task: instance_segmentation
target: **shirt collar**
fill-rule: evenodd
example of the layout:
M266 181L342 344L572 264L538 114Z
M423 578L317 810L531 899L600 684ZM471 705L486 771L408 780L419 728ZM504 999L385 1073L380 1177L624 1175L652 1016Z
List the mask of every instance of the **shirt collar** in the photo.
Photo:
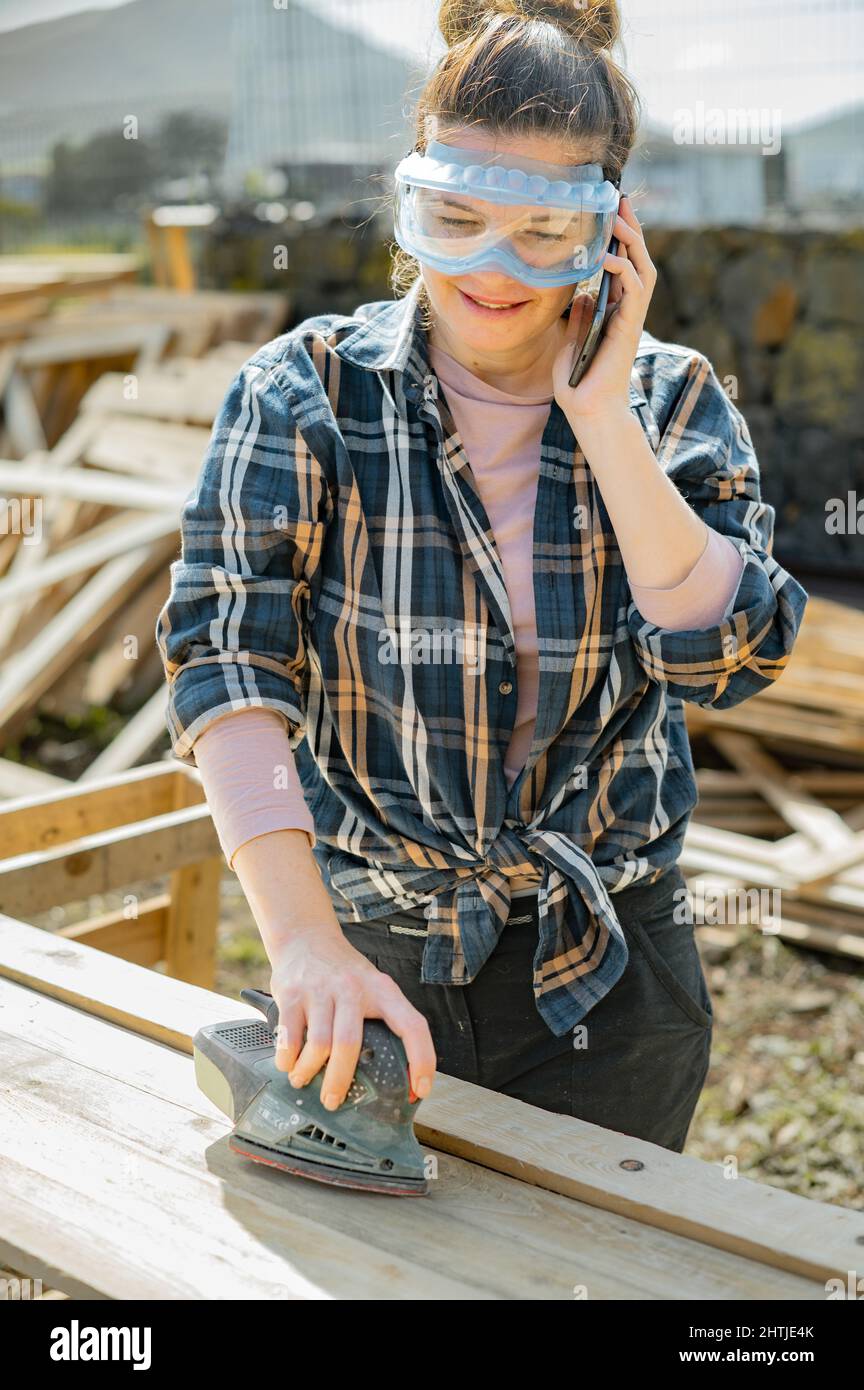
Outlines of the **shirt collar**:
M421 323L422 308L418 301L421 284L419 277L405 296L394 301L374 301L360 306L356 312L364 321L350 331L333 350L339 357L353 365L376 372L386 370L405 373L419 386L431 371L426 334Z

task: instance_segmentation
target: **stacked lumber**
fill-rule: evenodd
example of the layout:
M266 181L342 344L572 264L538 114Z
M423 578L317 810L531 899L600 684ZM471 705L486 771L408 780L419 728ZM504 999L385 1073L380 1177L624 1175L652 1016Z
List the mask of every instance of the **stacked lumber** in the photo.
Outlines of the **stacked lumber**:
M795 831L774 842L738 832L718 829L694 817L688 828L680 861L692 895L698 922L723 926L730 935L730 944L754 928L802 946L864 961L864 819L859 806L854 817L836 818L843 831L829 832L817 848L817 834ZM806 803L817 813L826 808L818 803ZM818 829L815 815L809 832Z
M48 255L5 255L0 258L0 341L8 335L16 336L19 331L27 332L32 323L52 311L58 299L99 294L111 287L134 281L140 272L138 256L126 254L65 253Z
M196 358L222 350L234 361L240 348L251 351L281 331L288 315L287 299L279 294L202 291L183 295L142 285L92 281L90 298L61 298L52 302L50 315L3 321L3 262L0 257L0 458L24 458L31 452L55 445L74 421L85 393L108 371L138 373L170 358Z
M713 928L718 903L735 908L725 926L733 937L753 927L809 947L864 960L864 683L864 614L844 604L811 596L787 669L770 688L738 706L721 712L688 705L687 722L693 741L700 801L687 832L681 863L694 899L694 907Z
M124 705L137 711L113 743L85 770L85 781L132 767L164 733L166 691L154 635L156 618L170 591L169 565L178 553L180 510L194 484L223 395L242 362L282 328L289 308L279 294L238 295L204 292L187 295L115 285L98 304L62 301L52 316L29 325L31 332L0 348L0 397L8 455L0 455L0 496L10 511L0 539L0 752L19 737L34 713L84 715L94 706L107 706L122 690ZM0 795L25 795L49 788L7 759L0 768ZM74 416L53 444L46 443L73 404Z

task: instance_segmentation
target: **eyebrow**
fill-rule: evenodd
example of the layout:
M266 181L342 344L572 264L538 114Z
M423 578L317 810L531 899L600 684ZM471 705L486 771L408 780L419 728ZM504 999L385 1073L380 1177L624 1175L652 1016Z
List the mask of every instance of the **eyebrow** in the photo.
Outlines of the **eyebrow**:
M443 205L455 207L464 211L473 211L472 205L457 201L453 198L439 193ZM549 209L538 208L536 212L532 217L532 220L547 222L551 220ZM489 201L487 200L478 200L481 201Z

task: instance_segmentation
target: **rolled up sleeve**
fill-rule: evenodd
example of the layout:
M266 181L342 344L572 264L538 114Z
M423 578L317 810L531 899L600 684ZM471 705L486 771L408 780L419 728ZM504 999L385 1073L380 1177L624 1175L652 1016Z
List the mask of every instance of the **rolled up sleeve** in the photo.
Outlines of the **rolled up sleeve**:
M649 677L666 685L670 694L690 702L720 709L736 705L775 681L787 664L807 603L807 592L771 555L775 510L761 499L759 466L744 417L726 393L707 359L695 352L684 363L683 379L674 394L656 450L658 462L704 522L734 544L742 559L741 579L721 621L707 627L672 630L648 621L632 600L627 611L628 627L641 665Z
M183 504L181 516L181 558L172 564L170 592L156 622L156 640L168 684L167 723L174 757L194 767L193 743L211 722L230 711L256 706L271 708L284 718L292 749L298 746L305 734L308 664L305 634L310 594L318 582L323 539L332 509L329 489L321 466L298 427L282 383L287 363L258 362L252 357L232 380L214 423L195 489Z

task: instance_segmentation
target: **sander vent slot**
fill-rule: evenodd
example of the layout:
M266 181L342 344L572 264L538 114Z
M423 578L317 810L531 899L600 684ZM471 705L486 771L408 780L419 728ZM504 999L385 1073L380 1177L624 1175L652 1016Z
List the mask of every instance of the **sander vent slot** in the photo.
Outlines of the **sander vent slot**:
M297 1132L301 1136L339 1150L345 1150L347 1146L345 1142L336 1138L314 1124L310 1124Z
M266 1025L252 1019L251 1022L228 1026L214 1030L216 1035L235 1050L256 1049L273 1045L273 1035Z

